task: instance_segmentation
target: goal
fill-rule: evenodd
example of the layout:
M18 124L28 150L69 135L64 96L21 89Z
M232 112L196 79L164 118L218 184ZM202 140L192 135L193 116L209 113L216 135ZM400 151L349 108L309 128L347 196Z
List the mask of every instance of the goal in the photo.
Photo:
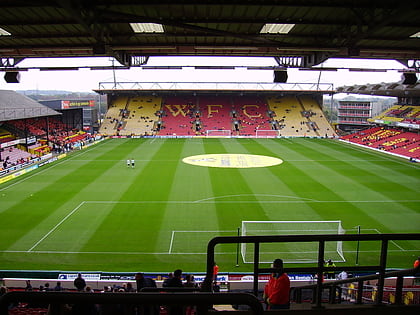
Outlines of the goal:
M207 130L206 132L206 136L209 137L231 137L231 130L226 130L223 129L219 130Z
M276 138L280 136L280 131L278 130L258 130L257 128L256 133L256 138Z
M241 234L243 236L278 235L298 235L331 234L344 234L345 230L342 228L341 221L242 221ZM295 242L291 243L260 243L260 256L259 258L261 263L270 263L277 258L282 258L284 262L293 263L306 263L318 261L318 242ZM345 262L342 246L342 241L334 242L325 242L325 259L331 259L336 262ZM244 263L253 263L254 244L250 243L243 243L241 246L241 253Z

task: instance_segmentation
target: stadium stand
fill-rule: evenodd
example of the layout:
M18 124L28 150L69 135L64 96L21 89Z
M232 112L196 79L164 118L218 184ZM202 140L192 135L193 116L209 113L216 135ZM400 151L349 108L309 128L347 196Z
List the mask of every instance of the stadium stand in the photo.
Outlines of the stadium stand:
M286 96L284 97L271 97L268 99L268 103L271 110L275 113L277 121L280 127L280 136L317 136L313 128L308 124L308 120L302 113L304 110L302 106L297 98L292 96Z
M10 132L4 129L0 129L0 144L3 143L5 143L14 140L15 138Z
M46 131L42 129L38 120L39 119L28 119L24 120L13 120L8 122L7 125L16 133L22 136L25 136L27 131L30 135L37 136L44 136L46 135Z
M154 127L156 119L156 112L160 110L161 106L161 97L149 96L151 97L133 97L129 99L127 107L127 117L124 117L125 125L124 129L119 132L120 135L149 135L153 134Z
M29 160L34 157L34 155L30 153L15 147L7 147L2 153L2 157L3 161L6 161L9 166L12 166L25 163Z
M315 132L320 136L331 137L335 137L336 133L326 118L319 104L312 98L307 96L299 97L298 98L302 106L305 113L310 113L306 116L308 120L307 124L311 125L311 123L315 123L316 128Z
M158 97L153 95L145 95L129 97L118 97L112 101L100 128L100 133L104 135L135 136L151 135L166 136L199 136L206 135L208 131L229 131L229 133L220 133L215 136L233 135L238 136L255 136L257 131L278 130L281 136L335 137L336 133L327 120L319 104L315 100L308 96L302 98L295 96L283 96L265 97L258 95L242 95L232 94L220 95L207 93L196 95L175 95Z
M201 113L200 118L202 125L202 134L205 134L205 130L233 130L232 121L232 112L233 106L232 102L233 102L232 98L228 96L215 96L208 95L204 96L199 96L199 108Z
M160 122L157 127L158 131L157 135L194 135L195 133L192 123L193 117L192 119L193 112L195 108L195 104L192 97L185 96L171 96L166 98L162 101L161 118Z
M389 152L395 154L409 158L420 159L420 134L412 132L404 131L392 128L380 127L376 127L365 130L359 132L341 137L341 139L354 143L368 147Z
M395 105L378 115L368 120L368 121L373 122L383 121L418 125L420 122L420 106L406 105Z
M108 109L105 115L105 119L103 121L99 130L100 133L106 135L113 135L117 134L120 123L123 117L124 111L128 103L128 97L124 97L120 96L115 99L111 104Z
M256 97L248 96L241 97L233 97L233 110L238 114L238 118L240 122L240 135L249 136L255 136L257 130L267 130L271 129L270 119L267 115L268 107L265 99L255 96Z

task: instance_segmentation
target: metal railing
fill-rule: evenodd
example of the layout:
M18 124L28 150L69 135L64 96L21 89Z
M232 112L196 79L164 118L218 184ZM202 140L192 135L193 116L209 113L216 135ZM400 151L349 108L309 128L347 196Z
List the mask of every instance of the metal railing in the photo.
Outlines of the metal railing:
M331 305L341 301L342 291L344 289L350 290L346 287L341 287L352 283L357 283L357 287L355 297L355 304L362 304L363 302L364 282L373 280L377 280L381 277L379 274L369 275L327 282L323 282L322 285L321 290L328 289L328 301ZM396 277L395 292L395 300L394 304L399 305L403 305L403 281L405 276L414 276L420 273L419 268L414 269L409 269L387 272L384 274L384 278ZM293 295L296 303L302 303L302 290L311 290L316 293L317 284L309 285L293 288ZM383 296L381 298L376 294L375 300L376 304L381 304ZM311 295L315 297L315 294Z
M204 290L211 291L211 285L213 278L213 267L215 260L215 246L219 244L233 244L254 243L253 276L253 292L256 297L258 294L258 278L259 274L266 274L274 271L270 268L260 268L260 244L265 243L286 243L313 242L318 243L318 258L317 267L305 267L285 268L285 272L308 273L313 273L317 276L315 288L315 305L321 307L322 298L323 274L327 271L342 271L343 267L324 267L325 242L352 241L380 241L381 245L379 261L377 265L363 266L348 266L346 269L358 272L377 272L378 285L378 290L376 298L377 303L380 304L383 296L384 282L387 265L388 244L390 241L407 240L420 240L420 233L408 233L406 234L363 234L347 235L341 234L333 235L329 234L325 235L279 235L257 236L234 236L216 237L210 240L207 247L207 256L206 277L203 283Z

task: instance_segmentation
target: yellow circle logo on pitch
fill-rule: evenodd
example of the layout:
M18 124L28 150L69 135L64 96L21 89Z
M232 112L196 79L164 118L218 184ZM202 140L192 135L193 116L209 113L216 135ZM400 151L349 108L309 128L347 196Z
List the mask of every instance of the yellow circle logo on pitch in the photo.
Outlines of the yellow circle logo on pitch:
M205 154L203 155L199 155L191 156L187 157L182 160L185 163L193 165L209 167L230 168L250 168L265 167L277 165L283 163L283 160L278 158L260 155L240 154Z

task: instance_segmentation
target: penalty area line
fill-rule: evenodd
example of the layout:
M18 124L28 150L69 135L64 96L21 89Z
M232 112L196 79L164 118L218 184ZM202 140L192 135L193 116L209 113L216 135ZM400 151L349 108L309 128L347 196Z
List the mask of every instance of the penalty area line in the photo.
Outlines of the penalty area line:
M390 239L390 243L394 244L394 245L402 251L408 251L406 250L397 244L395 241L391 240ZM376 229L372 229L374 230L379 234L380 234L382 233L378 230Z
M32 252L35 247L37 246L44 240L52 233L64 222L75 212L82 206L83 206L85 202L83 201L74 209L68 214L58 223L40 239L26 252Z
M169 247L168 254L179 254L177 253L172 253L173 246L175 237L175 233L214 233L233 232L237 232L234 230L225 230L219 231L221 230L204 231L186 230L172 230L171 235L170 243Z

